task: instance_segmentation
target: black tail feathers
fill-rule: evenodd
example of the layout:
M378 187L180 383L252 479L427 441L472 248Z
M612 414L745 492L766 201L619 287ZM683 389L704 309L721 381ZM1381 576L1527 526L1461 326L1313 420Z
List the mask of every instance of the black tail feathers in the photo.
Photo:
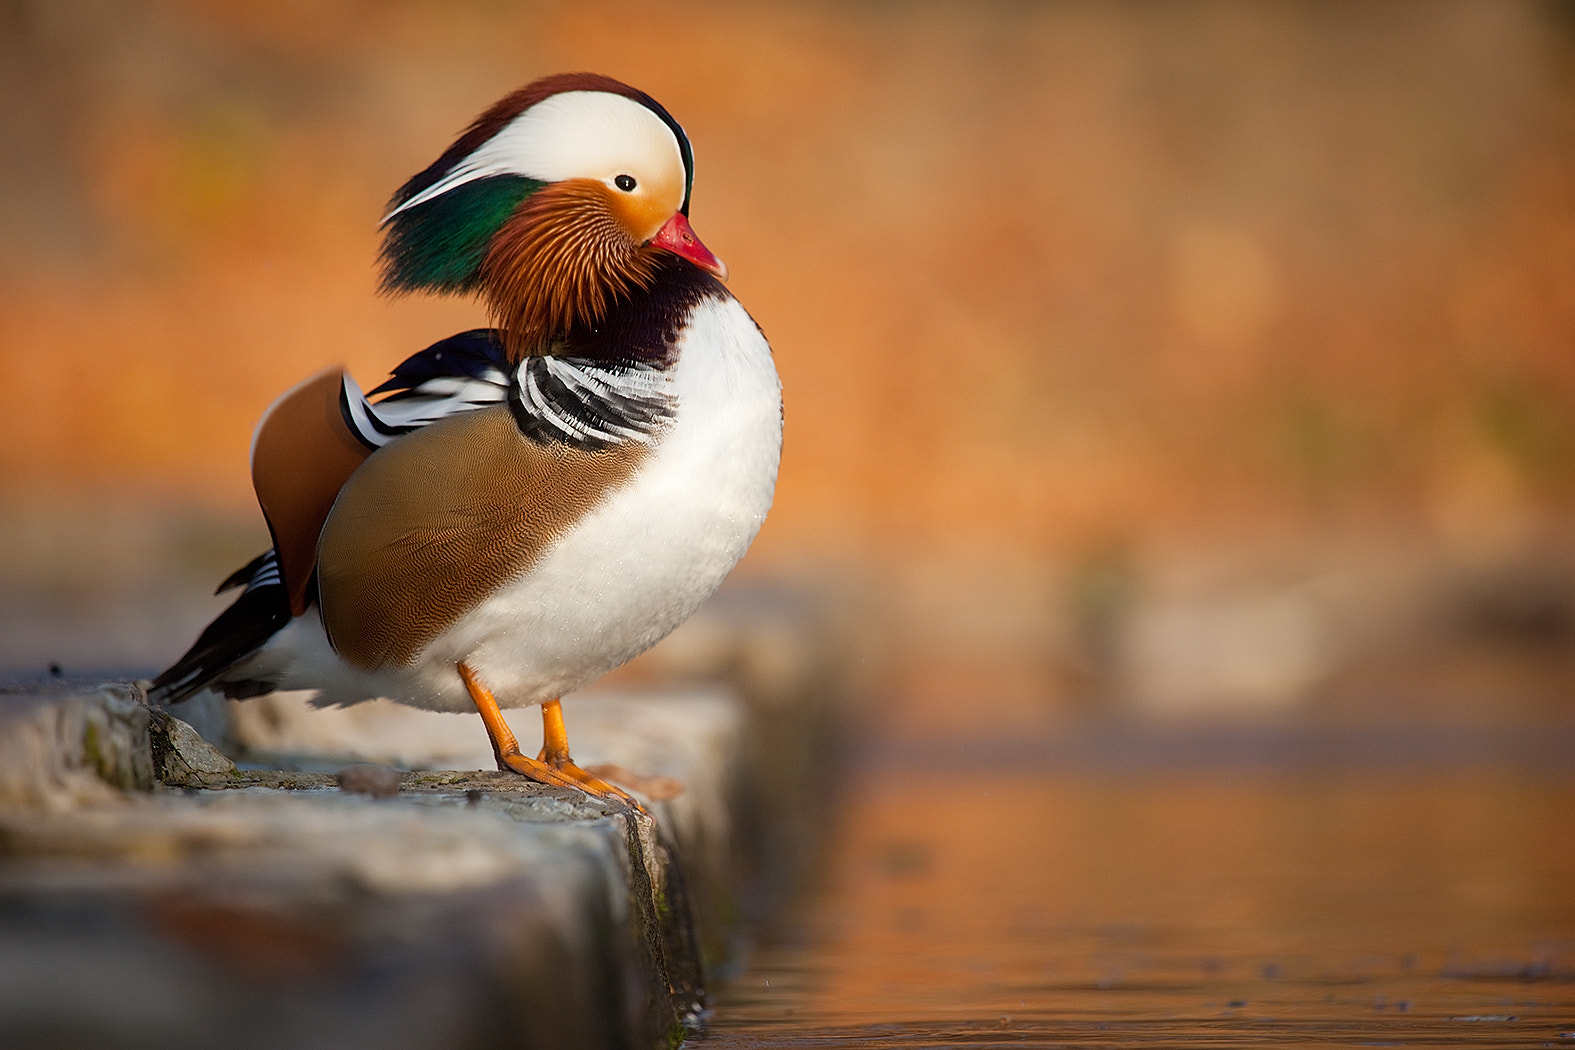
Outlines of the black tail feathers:
M280 579L274 551L266 552L226 579L219 589L219 593L245 583L247 589L223 612L206 627L187 653L155 679L149 691L149 699L160 706L180 702L210 685L243 658L256 651L291 619L287 592ZM221 684L226 695L241 697L268 691L269 687L263 683L240 681Z

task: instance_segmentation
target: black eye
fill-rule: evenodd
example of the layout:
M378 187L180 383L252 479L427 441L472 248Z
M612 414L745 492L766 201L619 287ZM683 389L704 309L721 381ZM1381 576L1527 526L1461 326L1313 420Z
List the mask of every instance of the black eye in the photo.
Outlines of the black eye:
M614 180L614 185L620 190L626 192L633 192L637 184L635 179L631 175L625 174L618 174Z

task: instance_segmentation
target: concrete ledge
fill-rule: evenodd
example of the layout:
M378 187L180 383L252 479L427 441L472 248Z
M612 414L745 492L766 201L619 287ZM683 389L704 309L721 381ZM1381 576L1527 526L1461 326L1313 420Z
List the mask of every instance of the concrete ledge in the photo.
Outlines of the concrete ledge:
M668 798L650 803L655 822L573 791L547 788L498 772L414 771L362 766L331 773L239 768L182 720L145 706L135 684L0 695L0 1044L7 1047L404 1046L646 1047L675 1045L698 1027L704 1012L702 937L695 913L737 916L738 868L733 835L745 717L739 701L719 691L574 700L577 755L656 774ZM725 944L731 932L712 928L707 938ZM697 910L690 885L712 898Z
M119 790L152 788L154 777L148 731L150 718L143 691L131 684L111 683L86 690L73 690L66 686L39 687L17 692L0 692L0 810L17 808L59 811L118 796Z

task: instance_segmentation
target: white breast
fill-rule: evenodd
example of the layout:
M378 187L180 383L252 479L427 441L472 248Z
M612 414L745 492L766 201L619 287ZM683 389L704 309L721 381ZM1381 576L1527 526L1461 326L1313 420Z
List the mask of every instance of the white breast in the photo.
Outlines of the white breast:
M679 342L677 362L669 372L677 408L670 425L635 476L543 555L527 575L472 611L432 644L420 659L428 705L468 710L473 706L453 675L453 663L464 658L507 707L537 703L579 688L653 645L696 610L743 555L762 524L772 501L781 447L781 390L767 342L742 306L730 297L706 301L695 310ZM445 677L457 688L442 688Z

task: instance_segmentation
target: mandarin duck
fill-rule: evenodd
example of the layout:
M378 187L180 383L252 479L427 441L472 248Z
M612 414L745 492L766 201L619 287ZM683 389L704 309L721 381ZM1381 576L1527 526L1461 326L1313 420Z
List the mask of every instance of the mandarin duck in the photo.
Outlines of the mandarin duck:
M745 553L772 504L782 433L781 391L768 343L756 323L722 283L727 271L687 222L694 158L685 132L661 105L640 91L598 74L564 74L536 81L487 109L437 160L398 189L381 224L383 291L479 294L496 326L455 334L406 359L368 396L338 367L320 373L279 397L255 428L251 476L274 546L219 585L242 592L149 691L155 703L175 703L209 686L234 699L280 690L311 690L318 705L347 705L379 696L432 711L479 711L501 769L639 805L628 793L578 767L571 759L559 699L648 649L693 613ZM535 759L522 753L499 708L541 705L545 744Z

